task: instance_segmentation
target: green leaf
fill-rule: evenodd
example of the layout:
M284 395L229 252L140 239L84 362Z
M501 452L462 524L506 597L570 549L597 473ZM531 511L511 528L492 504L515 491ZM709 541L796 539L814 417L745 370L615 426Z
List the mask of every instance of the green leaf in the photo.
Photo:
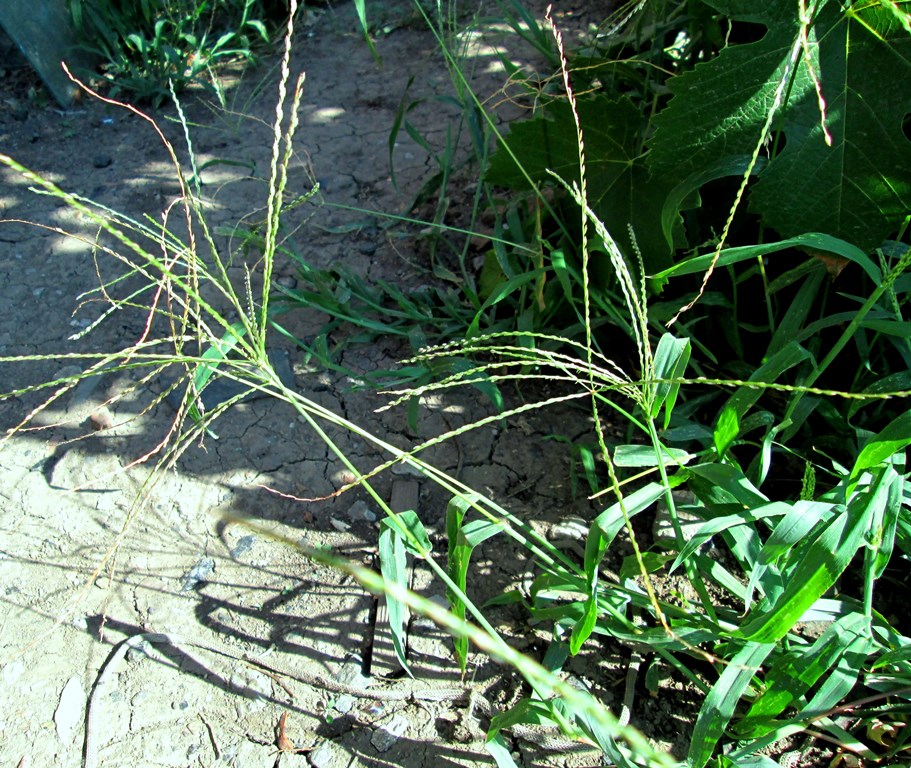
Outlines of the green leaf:
M719 458L723 457L730 446L737 437L740 429L738 412L728 404L722 411L719 417L713 433L713 440L716 452Z
M911 78L911 38L892 14L877 3L856 3L844 13L832 0L823 6L814 26L815 39L810 53L827 102L827 126L833 146L825 145L816 93L807 81L796 86L784 116L785 149L768 165L751 197L751 206L762 213L766 223L786 236L815 228L846 239L867 250L880 245L907 213L911 200L911 145L902 129L904 117L911 109L911 89L895 86Z
M793 367L811 358L810 352L795 342L791 342L776 352L750 375L749 381L754 382L773 383L777 382L783 373ZM746 413L761 396L765 390L761 387L742 386L729 398L725 408L730 408L742 419Z
M669 425L680 386L679 382L672 383L663 380L683 379L690 358L691 346L689 339L678 339L668 332L662 335L656 350L654 360L654 374L658 382L655 386L650 415L654 420L657 416L663 404L665 408L664 429Z
M737 727L739 738L750 738L764 735L769 727L769 722L807 692L842 656L858 637L863 636L868 630L868 620L860 613L854 613L831 624L811 647L795 645L790 652L780 657L765 675L766 688Z
M687 763L690 768L702 768L708 762L721 735L731 718L743 693L752 680L753 675L765 659L777 646L773 643L747 643L730 661L704 701L693 730Z
M911 89L896 87L911 75L911 40L896 15L878 3L855 3L843 10L836 0L824 0L809 32L808 57L797 51L795 71L787 72L800 28L797 3L792 0L705 0L730 18L764 25L766 32L758 42L727 46L717 57L667 82L674 97L654 121L656 132L650 144L649 163L653 173L693 175L729 158L739 160L753 153L781 82L789 77L787 99L778 116L786 140L784 149L768 163L752 193L751 206L761 213L765 223L786 236L817 230L848 240L866 251L876 246L896 227L911 206L911 145L902 132L903 118L911 109ZM826 108L826 130L831 138L831 147L826 144L813 74L820 80Z
M447 540L449 545L447 571L448 575L464 595L467 585L467 578L471 549L462 532L463 520L471 502L463 496L456 496L447 504L446 522ZM466 614L466 604L454 590L448 588L447 595L451 612L464 622ZM455 637L454 642L454 650L460 669L464 673L467 664L468 642L467 637Z
M188 394L194 397L188 410L189 416L197 423L203 418L195 398L200 394L216 371L220 363L227 359L232 351L244 336L246 332L245 326L238 322L231 325L220 340L215 341L202 355L204 362L198 364L192 378Z
M405 548L412 554L423 559L427 557L432 550L432 545L426 530L416 512L412 510L408 510L386 517L380 521L381 529L389 528L402 538Z
M865 545L865 537L877 508L887 500L893 477L898 477L893 471L890 476L882 471L870 488L852 498L847 508L836 517L828 521L808 547L795 550L800 559L791 571L785 588L770 608L749 619L740 632L744 638L758 642L775 642L785 636L809 608L831 587L849 564L859 548Z
M464 516L476 499L470 496L459 495L452 498L447 506L446 521L447 539L449 547L448 554L447 573L464 596L467 589L467 577L472 550L479 544L503 530L503 524L486 520L477 520L464 524ZM467 606L460 594L448 588L447 595L451 612L461 620L465 620ZM467 666L468 639L464 637L455 637L454 642L455 654L463 674Z
M670 466L684 465L693 458L693 454L681 449L660 446L662 454L659 460L654 447L650 445L620 445L615 448L613 457L614 465L622 467L654 467L659 465Z
M859 454L851 473L851 480L855 483L863 472L878 465L911 444L911 411L906 411L887 425L883 430L869 440Z
M754 261L767 255L796 248L812 251L823 251L841 256L859 265L877 285L882 281L882 272L866 254L854 245L826 234L815 232L811 232L777 242L731 248L721 251L715 266L720 267L746 261ZM711 266L714 260L713 252L682 261L666 270L655 275L656 280L688 274L701 274Z
M409 588L405 547L402 537L391 527L386 527L381 530L378 546L381 574L387 582L393 583L404 589ZM403 669L413 677L407 662L406 652L405 633L410 610L402 601L387 595L388 620L394 649L398 660Z
M486 741L485 747L490 755L494 758L497 768L517 768L509 747L501 734L498 733Z
M646 573L657 573L671 560L675 558L673 553L665 553L650 551L646 551L641 554L642 565L644 566ZM633 579L641 575L639 561L635 555L630 555L623 558L620 570L618 574L621 580L629 578Z

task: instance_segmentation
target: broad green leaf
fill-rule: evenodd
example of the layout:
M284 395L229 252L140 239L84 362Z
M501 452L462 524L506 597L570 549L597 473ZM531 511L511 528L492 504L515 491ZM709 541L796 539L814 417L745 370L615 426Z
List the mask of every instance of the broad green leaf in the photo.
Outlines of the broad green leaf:
M671 569L672 572L688 557L695 552L709 539L718 534L740 526L748 525L758 520L781 515L791 506L783 502L772 502L734 515L724 515L713 518L703 523L680 551ZM756 561L761 561L762 555L761 551Z
M826 273L821 263L816 261L818 267L809 273L803 281L797 293L790 302L783 318L779 321L778 325L766 351L765 356L769 357L784 347L792 340L796 338L798 332L803 328L810 311L815 305L815 300L819 293Z
M911 78L911 39L896 18L880 4L857 2L844 13L839 3L831 0L822 7L815 24L811 56L827 105L827 128L833 145L825 145L817 98L810 82L796 86L784 115L785 148L763 172L751 198L751 207L761 212L766 223L786 236L816 228L843 238L866 250L879 246L905 216L911 203L911 143L902 131L903 120L911 108L911 89L895 86ZM907 12L911 4L901 2Z
M411 588L408 582L406 550L402 537L391 527L386 527L381 530L378 546L381 573L386 581L397 585L403 589ZM405 632L409 616L409 609L402 601L388 595L386 596L389 624L394 649L397 659L403 670L413 677L407 661L405 638Z
M746 508L750 508L766 504L770 501L752 484L739 468L729 464L707 463L693 466L689 468L691 472L708 481L718 488L727 492Z
M787 77L788 97L778 116L785 139L784 149L768 163L752 193L751 206L762 214L765 223L787 236L817 229L854 243L865 251L879 244L900 221L911 205L911 144L902 132L903 117L911 110L911 90L895 87L911 75L911 39L896 16L881 3L855 3L844 10L837 0L820 0L818 13L808 33L807 57L793 47L800 32L797 3L792 0L706 0L712 7L734 19L763 25L767 29L760 41L726 47L718 56L667 83L674 97L654 121L656 130L648 160L653 171L694 174L727 158L739 160L753 153L780 85ZM825 128L832 146L826 144L813 75L819 80L827 106ZM898 7L907 8L909 3L899 0Z
M463 520L471 502L463 496L454 496L447 506L446 525L448 548L448 556L447 573L462 593L465 594L467 585L467 575L470 559L471 547L465 540L462 530ZM447 589L447 598L452 613L464 622L466 614L466 604L459 594L451 589ZM464 673L466 668L469 643L467 637L455 637L454 642L454 650L461 672Z
M586 574L599 567L604 553L624 524L623 512L619 502L616 502L595 518L590 527L585 550L584 565ZM650 483L623 498L623 508L628 516L631 517L649 507L667 492L663 485L656 483Z
M497 734L487 739L485 746L488 752L493 758L498 768L517 768L510 749L500 733Z
M856 631L842 638L843 651L833 670L815 692L811 700L799 711L798 718L816 718L829 711L843 700L856 686L863 670L866 659L876 646L869 624L869 619L863 617L867 624Z
M775 383L785 371L811 358L810 352L796 342L791 342L775 353L750 375L749 381L760 383ZM733 409L742 420L746 413L761 396L765 390L761 387L741 386L728 400L725 407Z
M772 665L765 675L766 688L737 726L737 733L740 738L754 738L765 734L771 721L811 688L838 661L857 638L866 634L869 626L868 620L859 613L854 613L830 625L810 647L795 645Z
M673 553L667 553L651 551L641 553L642 563L645 569L646 573L655 573L661 570L674 557ZM622 579L633 579L637 577L641 574L639 560L633 555L624 556L618 576Z
M627 98L614 100L601 96L579 100L578 110L586 148L586 175L589 204L626 253L632 255L634 246L628 230L632 227L648 273L669 267L671 247L665 239L662 228L662 211L665 200L680 176L667 173L651 177L640 157L644 121L640 108ZM579 182L579 155L574 118L568 102L561 101L547 106L545 115L513 124L505 141L526 173L520 169L511 155L501 148L493 155L485 178L489 183L513 189L528 189L528 179L537 184L550 184L553 180L549 171L571 184ZM669 226L673 245L683 245L682 225L678 215Z
M591 635L596 625L599 614L599 604L597 592L597 569L589 585L589 592L585 602L582 617L574 623L570 636L569 648L571 655L576 655Z
M416 512L409 510L388 516L380 521L381 529L389 528L402 538L406 550L416 556L423 559L432 551L432 545L426 530Z
M817 524L837 513L836 505L820 502L798 501L791 504L780 502L774 502L753 512L758 515L766 512L783 514L782 518L775 526L771 534L763 545L756 563L750 574L747 592L749 602L757 585L761 585L762 592L771 600L775 600L782 589L780 569L775 568L768 574L768 569L793 550L806 538Z
M465 524L463 518L475 499L469 496L454 496L447 507L446 522L448 549L447 573L463 595L467 590L467 577L472 550L479 544L503 530L503 524L486 520L475 520ZM452 590L446 590L451 612L460 619L465 620L467 606L459 594ZM466 668L469 643L467 638L457 636L454 640L455 653L462 673Z
M654 467L659 465L670 466L684 465L695 456L685 450L661 446L662 455L660 462L656 454L656 449L650 445L630 445L624 444L616 447L613 456L614 466L623 467Z
M198 364L192 378L192 384L187 393L194 398L191 402L188 411L189 416L198 423L202 417L195 398L200 394L216 371L220 363L226 360L245 334L246 330L243 324L238 322L231 325L220 340L214 341L210 347L204 351L202 358L206 361Z

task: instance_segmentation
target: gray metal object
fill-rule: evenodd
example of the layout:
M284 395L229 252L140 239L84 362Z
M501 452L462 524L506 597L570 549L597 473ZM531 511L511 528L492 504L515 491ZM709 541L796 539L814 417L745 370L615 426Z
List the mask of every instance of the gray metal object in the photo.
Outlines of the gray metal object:
M23 53L31 65L38 73L55 99L64 107L72 106L78 92L77 86L69 80L61 66L61 61L65 61L70 68L92 68L92 59L87 53L76 48L74 27L65 0L0 0L0 25Z

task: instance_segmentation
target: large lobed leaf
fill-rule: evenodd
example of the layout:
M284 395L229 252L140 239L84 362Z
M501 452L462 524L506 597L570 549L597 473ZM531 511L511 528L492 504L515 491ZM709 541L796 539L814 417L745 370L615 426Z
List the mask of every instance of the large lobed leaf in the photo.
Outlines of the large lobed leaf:
M785 146L762 171L751 197L751 206L763 216L765 223L787 236L818 230L846 240L868 250L882 243L911 207L911 144L903 132L903 119L911 109L911 39L894 11L873 2L854 2L845 11L836 0L824 0L808 34L810 66L801 54L788 95L776 126L784 130ZM726 47L718 57L668 82L674 97L657 119L649 160L653 172L693 176L717 164L720 158L742 159L751 154L759 140L800 28L795 0L705 0L733 20L762 24L767 29L760 41ZM826 127L831 137L831 146L826 145L812 72L818 76L827 105ZM910 0L900 0L896 5L903 14L911 8Z
M664 174L651 178L641 157L643 116L639 108L627 98L611 99L600 95L578 101L578 112L584 139L588 203L628 255L632 254L634 245L628 232L631 226L649 274L670 266L671 245L682 245L682 227L678 216L671 220L667 242L660 226L663 202L679 179L677 174ZM555 183L552 173L571 184L579 184L579 153L575 121L568 101L549 104L542 115L513 125L505 141L512 154L501 147L492 157L486 175L488 183L512 189L528 189L530 181L537 186Z

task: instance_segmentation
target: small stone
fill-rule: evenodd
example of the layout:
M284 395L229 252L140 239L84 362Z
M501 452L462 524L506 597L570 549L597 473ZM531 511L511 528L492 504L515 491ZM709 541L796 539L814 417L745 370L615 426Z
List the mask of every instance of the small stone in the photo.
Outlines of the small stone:
M341 761L345 754L344 750L339 746L333 742L328 740L321 743L309 756L310 765L314 768L335 768L335 766L344 766L348 764L348 760Z
M113 417L109 410L104 406L101 407L92 412L89 418L92 429L96 431L101 431L109 429L113 426Z
M126 654L126 658L129 663L136 663L152 656L152 645L146 641L143 641L136 644L131 644Z
M348 515L350 519L357 521L364 520L368 522L375 522L377 519L377 514L371 510L368 504L363 500L356 500L348 510Z
M281 286L291 290L295 289L297 287L298 283L297 279L290 275L281 275L276 279L276 283Z
M587 539L590 526L581 518L574 516L570 516L557 523L551 528L548 538L552 541L583 541Z
M251 551L255 542L255 536L247 534L241 537L230 551L230 556L235 559Z
M409 725L409 721L400 713L396 713L387 721L380 725L371 737L371 745L379 752L386 752L407 732Z
M356 705L356 700L354 696L350 694L341 694L333 701L333 708L338 712L342 714L349 714Z
M345 532L349 531L351 527L349 524L337 519L333 517L330 519L330 523L337 531L341 532Z
M54 715L54 720L58 737L64 745L71 744L78 725L81 724L86 697L85 693L78 678L72 676L67 682L61 694L59 703Z
M108 155L104 154L98 154L93 159L93 167L100 169L109 167L112 163L112 157Z
M205 582L215 569L215 561L211 558L206 557L197 562L197 564L185 574L181 581L181 591L186 592L190 591L196 587L200 582Z

